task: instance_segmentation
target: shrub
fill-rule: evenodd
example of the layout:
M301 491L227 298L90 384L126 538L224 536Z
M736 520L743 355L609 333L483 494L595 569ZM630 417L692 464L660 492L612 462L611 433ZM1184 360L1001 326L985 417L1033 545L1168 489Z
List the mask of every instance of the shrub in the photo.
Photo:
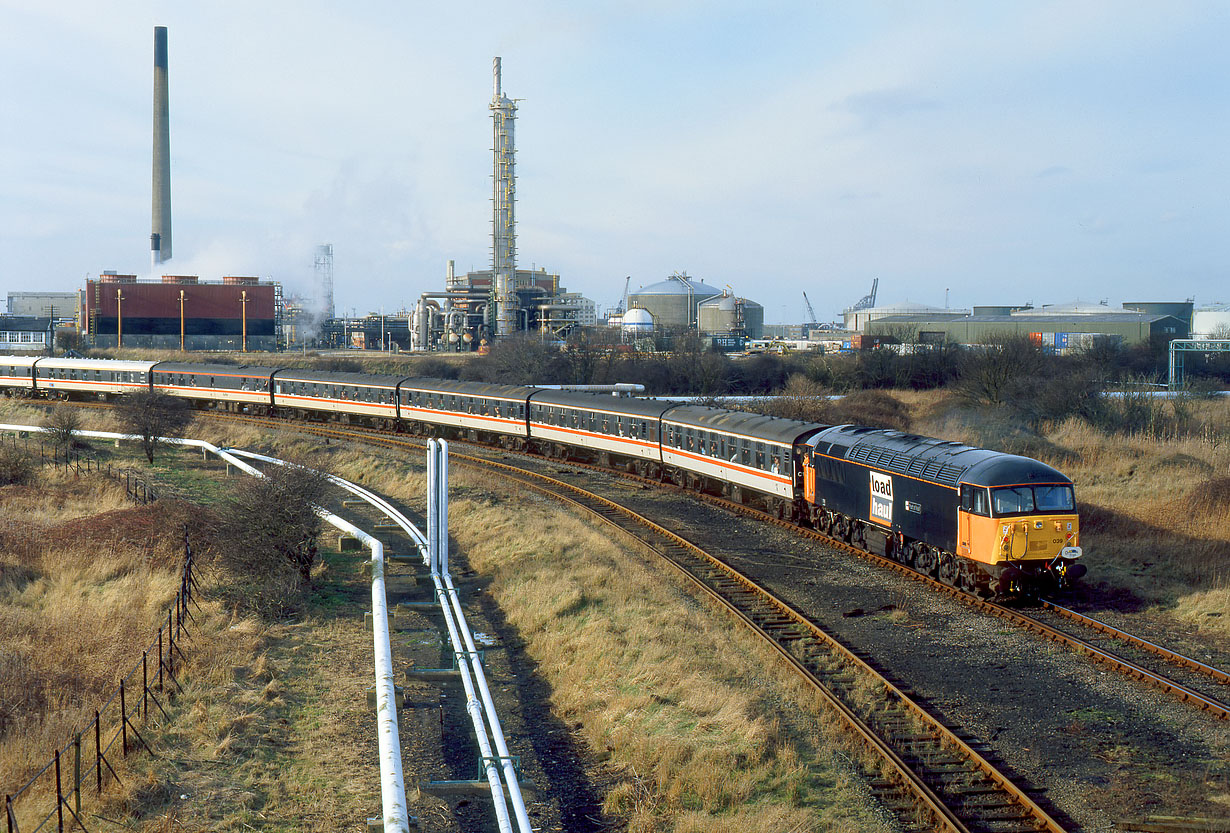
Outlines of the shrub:
M71 448L76 445L76 433L81 429L81 422L79 410L63 404L56 404L44 420L42 426L54 448L58 450Z
M293 463L287 466L269 465L263 477L246 477L237 483L226 508L220 515L213 533L218 558L231 574L233 581L229 594L234 604L266 617L280 616L296 607L302 590L311 584L311 572L318 554L317 541L323 529L323 520L316 514L315 507L323 501L330 484L325 473Z
M15 446L0 444L0 485L14 485L27 483L32 480L35 467L33 459L26 451Z

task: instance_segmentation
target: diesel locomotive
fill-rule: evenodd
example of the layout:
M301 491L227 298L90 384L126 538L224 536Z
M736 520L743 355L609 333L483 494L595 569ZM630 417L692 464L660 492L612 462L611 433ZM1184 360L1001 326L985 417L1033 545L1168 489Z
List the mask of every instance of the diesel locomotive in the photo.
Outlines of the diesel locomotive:
M710 407L528 387L410 377L234 365L0 356L0 387L8 396L109 398L139 391L158 391L190 401L194 407L370 424L420 435L443 435L623 470L751 505L908 565L963 590L988 596L1026 595L1069 584L1084 574L1073 482L1059 471L1033 459L896 431L849 425L823 425Z

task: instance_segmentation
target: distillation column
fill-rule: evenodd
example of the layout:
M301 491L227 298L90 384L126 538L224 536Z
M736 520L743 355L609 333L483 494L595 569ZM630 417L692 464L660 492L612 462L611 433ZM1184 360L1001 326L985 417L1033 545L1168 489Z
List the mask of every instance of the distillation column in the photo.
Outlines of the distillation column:
M493 180L492 280L495 308L494 335L498 337L508 336L517 330L519 303L516 291L515 253L515 162L514 123L516 115L516 103L501 92L501 58L495 56L493 65L494 79L494 93L490 107L493 118L494 157Z

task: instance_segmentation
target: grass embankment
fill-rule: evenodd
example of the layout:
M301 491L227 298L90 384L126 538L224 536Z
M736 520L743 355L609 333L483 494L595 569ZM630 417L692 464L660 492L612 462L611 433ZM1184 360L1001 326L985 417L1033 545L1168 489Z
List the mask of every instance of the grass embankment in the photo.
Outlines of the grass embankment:
M125 499L123 486L99 477L77 477L38 469L38 486L0 486L0 782L13 790L50 759L54 749L92 719L93 710L110 696L121 674L127 671L151 642L177 590L183 554L182 524L188 517L183 507L171 504L136 508Z

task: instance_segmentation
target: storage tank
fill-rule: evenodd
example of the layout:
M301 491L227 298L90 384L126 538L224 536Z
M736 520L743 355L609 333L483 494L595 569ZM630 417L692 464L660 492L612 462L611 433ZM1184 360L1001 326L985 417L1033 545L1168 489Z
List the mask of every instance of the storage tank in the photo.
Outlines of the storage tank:
M637 308L632 308L623 313L621 325L622 332L631 335L647 335L653 332L655 323L653 316L648 310Z
M696 325L699 303L719 295L720 291L684 274L672 274L668 279L645 287L629 295L629 306L650 311L658 329L688 327Z
M1214 304L1200 307L1194 311L1192 321L1192 337L1199 339L1210 339L1215 338L1222 339L1230 337L1230 304Z
M707 300L699 305L699 325L701 333L722 335L735 333L745 335L749 338L758 339L763 337L764 309L759 303L724 293L721 296Z

